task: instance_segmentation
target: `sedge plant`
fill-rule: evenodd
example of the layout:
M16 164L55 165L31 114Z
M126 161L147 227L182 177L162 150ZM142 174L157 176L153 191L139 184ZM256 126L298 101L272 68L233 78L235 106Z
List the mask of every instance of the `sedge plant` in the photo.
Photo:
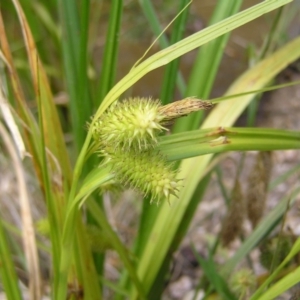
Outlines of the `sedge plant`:
M0 15L0 30L1 58L5 68L6 81L1 81L1 86L14 109L15 120L35 170L37 179L45 198L51 246L51 294L53 299L79 298L90 299L102 299L105 282L103 265L105 260L105 251L109 249L115 250L124 266L119 283L113 285L115 299L158 299L163 292L163 279L167 273L172 251L176 250L186 231L209 180L208 174L212 165L217 163L213 154L233 151L299 149L299 132L279 129L235 128L234 123L256 94L262 89L285 67L300 57L300 39L296 38L261 60L237 79L226 93L226 101L214 100L204 101L199 99L208 98L230 31L292 1L288 0L267 0L238 13L242 1L218 1L209 27L185 38L181 35L188 16L188 1L179 1L178 12L170 44L164 34L160 34L159 39L162 50L137 62L119 82L115 83L119 37L124 1L112 0L101 76L96 88L88 76L88 70L92 69L88 54L89 49L88 38L91 4L89 0L78 3L66 0L41 4L20 0L11 0L20 24L26 51L26 58L31 87L26 90L16 66L8 36L9 21ZM136 189L144 198L139 227L131 253L110 224L98 191L114 185ZM274 226L285 212L285 204L299 192L296 188L290 196L274 209L245 241L233 257L218 272L213 259L200 262L211 284L211 289L217 291L225 299L234 299L233 292L225 278ZM68 92L74 147L75 162L73 166L63 135L62 126L48 78L51 59L44 48L36 46L42 34L35 25L40 20L57 52ZM122 95L140 79L153 70L167 65L161 100L139 97L123 98ZM1 238L0 257L2 262L6 261L1 273L4 288L8 299L21 299L20 293L4 230L1 221L0 232ZM252 295L250 299L267 299L269 294L275 297L298 281L288 275L266 292L265 288L292 258L300 248L297 240L286 258L262 286ZM185 83L179 69L179 57L201 46L190 81ZM140 1L141 6L154 31L161 31L154 9L150 1ZM35 275L29 278L29 291L32 299L38 299L42 289ZM25 268L29 274L39 274L39 266L29 262L36 261L36 252L29 252ZM102 246L100 254L92 253L90 226L96 229L96 236ZM27 93L36 99L38 118L34 116L27 103ZM182 100L170 103L176 84L182 92ZM57 27L51 15L55 9L61 28ZM205 119L198 111L204 109L212 110ZM27 229L34 230L33 225L23 221ZM9 129L15 122L6 121ZM164 135L173 126L172 134ZM37 12L33 16L30 12L31 8Z

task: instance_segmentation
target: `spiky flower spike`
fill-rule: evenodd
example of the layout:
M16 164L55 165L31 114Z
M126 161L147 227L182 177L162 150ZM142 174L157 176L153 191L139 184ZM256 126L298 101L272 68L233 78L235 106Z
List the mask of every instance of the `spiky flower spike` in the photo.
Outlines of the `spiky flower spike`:
M131 188L136 189L142 192L146 195L151 195L151 204L155 199L158 204L160 200L165 198L169 199L171 194L176 196L179 188L179 181L176 177L176 172L172 170L172 165L167 163L164 157L154 150L153 149L139 152L138 155L133 149L126 152L119 149L117 149L111 152L107 150L113 170L118 180Z
M94 148L99 147L101 155L105 156L107 160L111 164L117 180L139 190L145 194L151 194L151 202L165 198L169 199L171 194L176 196L179 186L176 174L163 156L159 154L155 148L156 138L160 131L167 130L164 126L172 123L175 119L201 109L206 109L212 107L211 103L190 97L164 106L157 100L136 97L117 102L109 107L98 120L93 121L91 129L95 140Z
M130 98L126 100L119 101L113 105L102 115L100 119L95 122L93 128L92 128L96 142L100 142L100 145L104 146L108 144L120 149L127 150L131 148L142 150L152 148L156 141L156 137L161 130L168 130L160 124L164 116L159 112L159 108L161 105L159 100L154 100L150 98Z

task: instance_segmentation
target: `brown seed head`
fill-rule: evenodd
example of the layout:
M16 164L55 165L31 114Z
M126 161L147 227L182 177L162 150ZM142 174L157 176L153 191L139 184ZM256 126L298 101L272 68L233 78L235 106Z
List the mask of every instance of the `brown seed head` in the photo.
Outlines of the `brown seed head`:
M171 124L174 120L178 118L200 110L205 110L209 109L213 107L212 103L208 101L205 101L191 97L189 97L182 100L176 101L167 105L165 105L159 108L159 112L165 117L162 121L163 124Z

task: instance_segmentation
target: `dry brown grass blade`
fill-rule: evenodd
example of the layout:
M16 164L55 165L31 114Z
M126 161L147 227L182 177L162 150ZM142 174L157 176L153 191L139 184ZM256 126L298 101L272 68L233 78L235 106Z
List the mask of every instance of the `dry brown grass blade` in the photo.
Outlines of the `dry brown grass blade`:
M20 129L23 133L22 135L28 151L31 153L34 165L39 181L42 187L42 180L40 162L37 153L38 152L35 141L35 138L39 133L37 125L27 105L25 98L16 69L14 65L13 58L10 49L8 40L6 34L2 16L0 10L0 43L3 54L2 60L6 65L12 86L12 88L16 102L16 109L19 117L23 125Z
M13 116L10 105L5 96L3 91L2 90L2 83L0 78L0 109L2 113L3 117L4 120L11 133L11 135L18 150L18 152L22 160L25 157L26 153L24 142L17 125L13 117Z
M18 105L18 109L22 109L26 105L25 100L24 94L18 77L17 72L14 66L13 59L10 49L8 40L6 35L5 30L4 24L1 12L1 9L0 12L0 43L4 58L5 58L4 61L8 69L8 70L11 80L16 101L17 101ZM24 117L25 117L25 112L21 111L24 115ZM25 121L27 120L24 118L24 122Z
M27 263L28 273L29 287L30 299L37 300L41 299L41 279L39 263L33 221L30 209L30 205L23 167L20 158L11 138L2 123L0 123L0 134L11 158L13 166L16 176L18 187L19 196L22 222L23 228L22 227L23 245Z
M18 0L12 0L18 15L22 30L30 66L36 98L41 101L41 111L43 123L45 142L46 147L48 148L59 163L60 169L57 169L57 164L53 160L49 159L53 174L52 174L56 184L56 189L63 191L64 190L68 189L68 186L62 186L67 183L69 186L71 179L71 168L66 148L60 123L47 77L39 57L35 43L24 13Z

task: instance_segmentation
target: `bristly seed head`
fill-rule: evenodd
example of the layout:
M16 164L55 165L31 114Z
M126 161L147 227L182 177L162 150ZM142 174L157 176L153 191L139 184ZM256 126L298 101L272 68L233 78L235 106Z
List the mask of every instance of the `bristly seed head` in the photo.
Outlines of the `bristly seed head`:
M164 117L159 111L159 107L161 107L160 101L149 98L130 98L126 100L119 101L113 105L102 115L100 119L95 122L92 129L95 141L100 143L101 146L108 143L126 151L131 148L134 148L140 150L145 150L153 147L156 142L156 138L160 131L167 129L160 124Z
M106 157L106 161L110 163L113 171L120 182L151 196L151 203L155 200L158 202L163 198L169 199L170 195L177 195L179 186L175 171L173 171L172 165L168 164L165 158L156 151L154 146L157 142L157 137L160 132L168 129L163 126L171 124L174 120L195 111L202 109L207 109L212 107L211 103L190 97L164 106L157 100L136 97L114 103L103 113L101 117L93 122L90 128L93 134L95 144L93 145L94 149L97 147L101 155Z
M117 179L131 188L137 189L146 195L151 195L151 204L155 199L158 204L161 199L169 199L170 195L175 195L176 197L180 186L179 181L176 177L176 172L173 171L172 164L167 164L164 157L157 152L152 150L142 151L137 154L135 151L130 150L126 152L114 149L111 153L110 150L108 154L111 159L112 169L115 174Z

